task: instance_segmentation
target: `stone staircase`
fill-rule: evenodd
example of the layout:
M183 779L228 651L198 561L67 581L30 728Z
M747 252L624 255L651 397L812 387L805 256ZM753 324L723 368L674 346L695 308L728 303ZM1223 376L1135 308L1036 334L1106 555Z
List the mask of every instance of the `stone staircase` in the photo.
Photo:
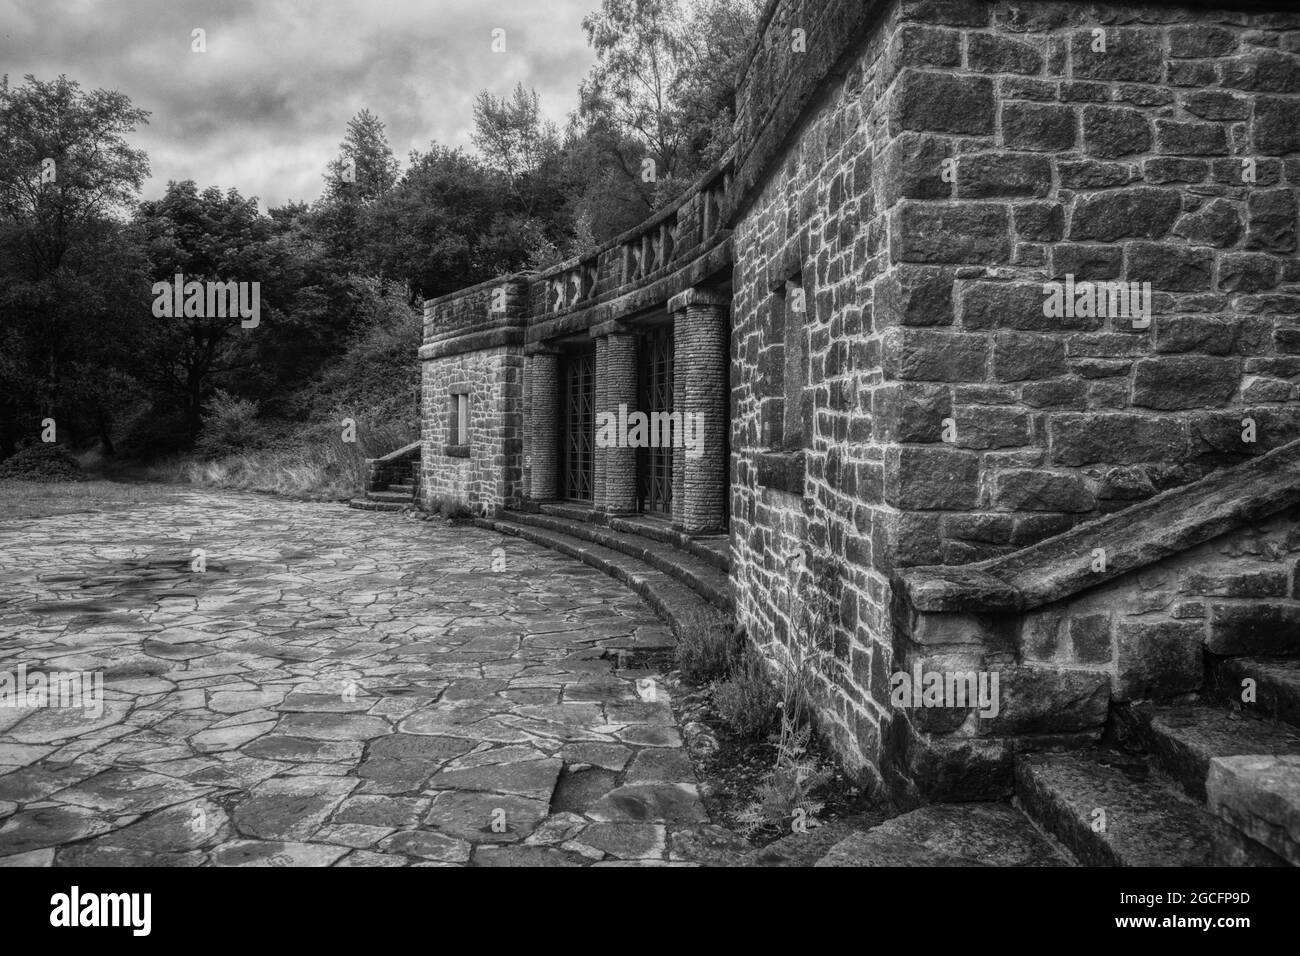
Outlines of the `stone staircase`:
M1011 554L970 565L903 569L893 579L896 604L895 667L902 671L989 672L1001 674L1001 710L989 718L954 708L894 710L887 770L899 805L1012 799L1015 807L1076 860L1086 865L1300 865L1300 442L1293 442Z
M420 469L420 442L416 441L381 458L368 460L369 475L364 497L351 499L349 507L364 510L398 512L417 506Z
M895 574L895 666L902 670L999 672L1002 711L984 721L972 710L896 708L885 767L897 805L912 810L875 827L839 824L839 831L793 835L749 856L747 865L1052 865L1059 861L1092 866L1300 866L1300 441L1003 557L970 565L907 569Z
M475 524L550 548L581 561L621 581L643 598L679 635L688 627L730 627L731 603L729 539L725 534L693 538L674 530L666 520L641 516L606 516L574 504L542 504L537 512L504 512L495 517L477 519Z
M1089 749L1025 754L1016 760L1012 800L931 804L868 828L846 821L783 838L736 861L741 866L1159 866L1175 867L1300 865L1300 658L1224 658L1211 665L1214 691L1180 703L1143 703L1115 708L1105 742ZM1240 699L1243 679L1255 680L1256 702L1244 705Z
M1224 658L1210 663L1210 690L1177 703L1144 702L1114 707L1106 745L1081 751L1027 755L1016 760L1015 787L1018 803L1083 862L1098 865L1300 865L1300 726L1294 722L1300 707L1300 661L1290 658ZM1254 703L1242 703L1243 680L1253 680L1258 691Z

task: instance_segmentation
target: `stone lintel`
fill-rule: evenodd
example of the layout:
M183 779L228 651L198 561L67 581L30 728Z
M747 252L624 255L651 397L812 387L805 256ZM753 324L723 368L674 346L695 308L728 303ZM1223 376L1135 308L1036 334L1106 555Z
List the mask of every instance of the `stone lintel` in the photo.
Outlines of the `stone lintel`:
M590 335L595 338L613 335L633 335L637 333L622 320L611 319L591 326Z
M469 352L520 345L524 342L525 329L517 326L481 331L453 339L422 345L419 350L419 360L428 361Z

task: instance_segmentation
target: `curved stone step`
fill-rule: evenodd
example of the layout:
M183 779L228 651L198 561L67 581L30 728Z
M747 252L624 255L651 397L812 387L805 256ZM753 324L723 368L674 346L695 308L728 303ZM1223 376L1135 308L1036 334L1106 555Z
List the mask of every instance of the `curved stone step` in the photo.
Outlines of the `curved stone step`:
M638 534L546 514L527 514L507 513L503 517L518 524L525 524L569 535L633 557L660 571L671 575L694 590L723 612L731 613L733 606L730 581L726 573L667 543L649 539Z
M665 521L641 516L611 516L605 521L609 528L650 538L686 551L725 574L730 573L730 538L728 534L705 535L693 537L675 529Z
M1116 709L1115 713L1123 731L1141 744L1143 750L1153 757L1158 767L1176 781L1190 795L1200 800L1206 799L1206 783L1212 761L1217 758L1253 755L1300 757L1300 733L1287 725L1271 723L1242 713L1203 705L1163 706L1143 705L1130 708Z
M1093 751L1027 755L1016 760L1016 796L1022 808L1086 866L1281 866L1285 861L1218 818L1152 773L1142 758L1125 758Z
M493 519L475 519L476 525L521 538L552 549L581 561L624 583L645 600L672 628L676 635L691 627L730 627L726 616L702 596L668 574L652 567L634 557L568 534L503 518Z
M730 573L730 535L722 534L693 537L675 529L666 520L638 515L606 516L581 505L562 503L547 503L540 505L540 513L577 522L606 526L612 530L630 533L658 541L688 552L722 572Z
M1211 667L1217 692L1225 700L1239 703L1246 712L1255 712L1300 728L1300 660L1289 658L1240 657L1221 659L1214 662ZM1243 701L1243 680L1254 680L1255 702Z

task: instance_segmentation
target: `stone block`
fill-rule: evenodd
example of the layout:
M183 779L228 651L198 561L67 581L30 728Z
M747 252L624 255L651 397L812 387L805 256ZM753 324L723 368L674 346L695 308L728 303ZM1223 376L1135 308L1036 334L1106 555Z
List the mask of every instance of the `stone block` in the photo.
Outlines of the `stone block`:
M1009 102L1002 105L1002 144L1009 149L1047 151L1059 151L1074 148L1076 141L1076 121L1074 108L1066 105L1025 102Z
M901 202L891 215L891 254L894 262L995 264L1008 261L1011 252L1010 219L1007 207L1001 204L978 202L963 202L940 205L909 200Z
M902 70L897 80L891 114L891 126L896 130L913 130L977 135L992 133L994 124L995 106L992 80L986 77L909 69Z
M1205 629L1201 621L1147 620L1132 618L1116 624L1117 676L1114 695L1117 700L1126 701L1142 698L1168 697L1200 689L1203 678L1202 643Z
M887 504L900 508L934 510L971 510L978 504L979 457L970 452L946 448L893 447L886 450L885 495Z

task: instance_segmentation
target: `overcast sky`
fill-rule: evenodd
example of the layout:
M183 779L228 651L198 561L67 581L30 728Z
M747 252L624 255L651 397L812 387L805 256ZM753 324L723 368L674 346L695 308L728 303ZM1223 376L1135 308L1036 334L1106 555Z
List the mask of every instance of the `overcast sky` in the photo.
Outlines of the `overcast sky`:
M543 109L559 123L576 106L576 86L593 61L580 21L600 0L124 0L0 0L0 69L15 87L28 72L47 82L63 72L86 88L118 89L153 114L131 141L148 152L153 176L143 191L146 199L160 195L169 179L193 179L201 186L234 187L271 205L319 196L326 163L337 154L348 118L367 106L387 124L388 139L404 169L410 148L427 149L431 141L470 148L473 99L482 88L504 96L520 81L540 92ZM205 29L207 53L191 53L193 29ZM493 28L505 29L506 52L491 52Z

